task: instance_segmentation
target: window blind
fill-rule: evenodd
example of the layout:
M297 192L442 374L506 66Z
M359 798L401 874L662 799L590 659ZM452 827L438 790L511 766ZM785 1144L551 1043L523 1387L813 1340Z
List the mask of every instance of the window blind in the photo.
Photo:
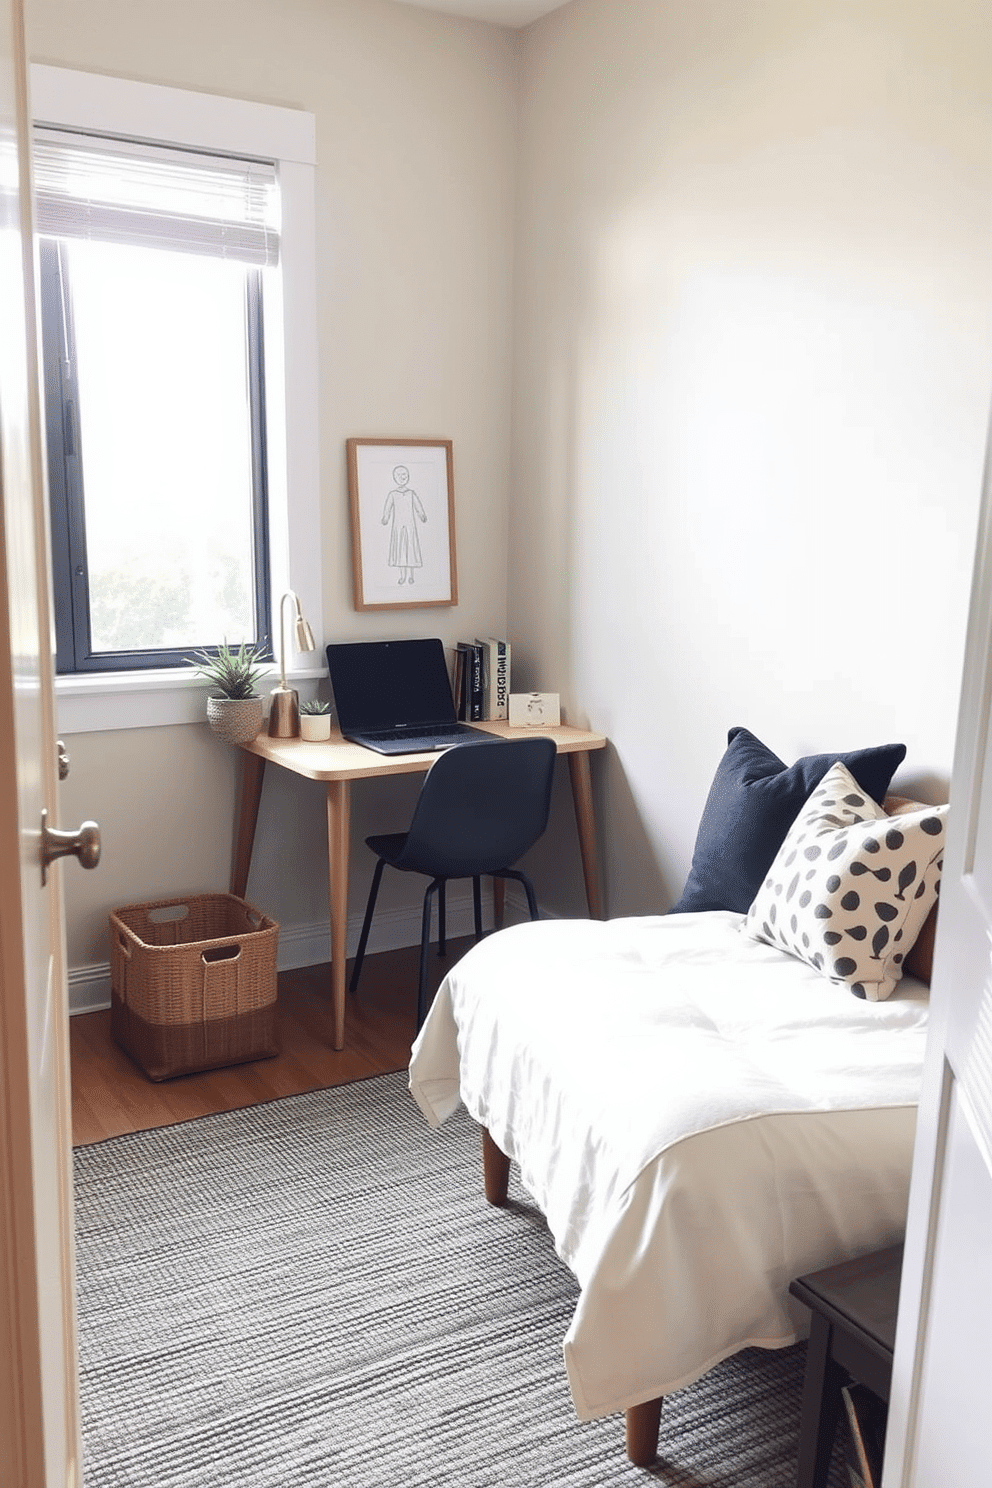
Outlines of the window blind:
M261 266L278 263L279 211L277 176L274 163L209 154L34 126L33 155L37 230L41 235L168 249L228 258Z

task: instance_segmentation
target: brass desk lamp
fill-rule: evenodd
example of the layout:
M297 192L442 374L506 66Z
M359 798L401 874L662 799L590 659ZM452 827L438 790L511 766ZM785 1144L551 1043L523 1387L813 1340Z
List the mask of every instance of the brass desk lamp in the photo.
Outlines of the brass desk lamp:
M302 652L313 652L316 648L311 627L302 615L299 599L293 591L286 591L280 603L280 653L281 673L279 686L271 691L268 733L270 737L289 738L298 736L300 731L298 692L288 686L286 672L285 607L287 600L292 600L295 608L295 637L297 649Z

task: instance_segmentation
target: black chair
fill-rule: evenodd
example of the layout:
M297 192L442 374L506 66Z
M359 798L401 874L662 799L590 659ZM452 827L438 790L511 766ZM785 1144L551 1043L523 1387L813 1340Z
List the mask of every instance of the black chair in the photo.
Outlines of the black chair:
M556 749L553 740L536 737L510 741L495 740L450 748L439 754L426 775L408 832L367 837L366 843L378 857L350 982L351 993L357 989L383 869L387 864L399 870L424 874L430 878L423 904L417 1023L418 1031L426 1016L427 966L433 896L439 894L439 954L445 955L445 883L450 878L473 878L475 941L482 939L481 875L515 879L524 886L532 921L539 917L532 883L512 865L539 839L547 826Z

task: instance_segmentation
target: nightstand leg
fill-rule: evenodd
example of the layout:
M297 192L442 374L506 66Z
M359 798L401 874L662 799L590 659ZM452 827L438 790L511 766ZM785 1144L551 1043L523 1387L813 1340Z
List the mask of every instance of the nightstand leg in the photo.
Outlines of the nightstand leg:
M846 1373L831 1359L832 1326L822 1315L814 1312L812 1316L803 1393L797 1488L825 1488L841 1404L841 1389L847 1378Z

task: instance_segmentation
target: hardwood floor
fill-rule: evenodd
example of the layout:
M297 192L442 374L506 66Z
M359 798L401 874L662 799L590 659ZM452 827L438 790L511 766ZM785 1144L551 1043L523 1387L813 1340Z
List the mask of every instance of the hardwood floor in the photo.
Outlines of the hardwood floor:
M344 1050L330 1048L329 967L325 965L281 973L278 980L282 1052L273 1058L153 1083L111 1038L109 1010L75 1016L70 1021L73 1141L76 1146L131 1132L405 1068L414 1037L419 946L367 956L357 996L348 995ZM432 991L472 941L470 937L448 943L448 955L443 961L431 950Z

